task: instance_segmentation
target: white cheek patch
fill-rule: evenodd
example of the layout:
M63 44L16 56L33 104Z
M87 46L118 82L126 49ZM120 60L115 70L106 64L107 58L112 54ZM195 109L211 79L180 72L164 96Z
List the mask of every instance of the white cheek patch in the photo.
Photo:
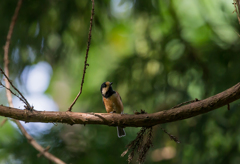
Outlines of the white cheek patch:
M102 89L102 94L105 95L109 88L109 86L106 87Z
M106 93L106 88L103 88L102 90L102 94L105 95Z

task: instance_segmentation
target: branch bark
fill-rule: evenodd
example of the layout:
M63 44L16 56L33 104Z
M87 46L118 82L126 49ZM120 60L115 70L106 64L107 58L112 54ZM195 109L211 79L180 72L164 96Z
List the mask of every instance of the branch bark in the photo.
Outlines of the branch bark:
M192 117L209 112L215 109L219 108L239 99L240 99L240 82L234 86L218 94L203 100L197 101L187 105L151 114L128 115L126 114L121 115L121 114L95 113L85 113L67 112L35 111L31 112L3 106L0 106L0 115L28 122L37 122L54 123L52 122L61 123L66 123L71 125L76 124L96 124L113 126L134 127L145 127L152 126L165 123L172 122L185 119Z

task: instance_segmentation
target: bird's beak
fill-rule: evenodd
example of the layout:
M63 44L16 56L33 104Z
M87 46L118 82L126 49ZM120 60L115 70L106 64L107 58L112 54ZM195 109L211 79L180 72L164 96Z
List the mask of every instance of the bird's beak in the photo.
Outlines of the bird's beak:
M114 82L110 82L110 85L114 84L112 83Z

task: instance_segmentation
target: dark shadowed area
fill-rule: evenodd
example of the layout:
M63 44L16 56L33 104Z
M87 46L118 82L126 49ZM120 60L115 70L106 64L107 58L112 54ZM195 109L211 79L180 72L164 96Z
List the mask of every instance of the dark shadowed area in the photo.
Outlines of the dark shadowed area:
M240 28L232 0L141 0L95 0L95 12L92 33L92 39L89 53L87 70L82 93L72 110L74 112L95 112L102 113L106 112L102 100L100 90L101 84L106 81L113 81L113 89L120 93L124 106L124 113L132 114L136 110L145 110L148 114L169 109L182 102L197 99L201 100L223 91L240 82L240 43L239 38ZM9 51L9 65L10 79L24 95L28 101L36 110L47 111L67 111L80 89L86 51L91 10L91 0L73 0L69 1L51 0L34 1L24 0L14 28ZM240 163L240 126L240 100L230 103L230 111L226 106L205 114L184 120L153 127L153 146L147 154L145 163L174 164L178 163L187 164L225 163L234 164ZM125 127L126 137L118 138L116 128L102 125L75 125L36 123L26 123L22 122L27 131L43 147L50 146L49 152L67 163L96 163L101 164L112 163L117 164L127 163L127 155L120 157L130 142L135 139L140 128ZM49 162L45 157L37 157L38 151L33 148L14 123L9 120L0 129L0 163L29 164L40 164ZM4 46L10 23L17 4L16 0L1 0L0 5L0 47ZM8 106L5 89L0 87L0 104ZM16 108L24 109L24 104L13 96L13 103ZM175 143L161 128L178 138L182 143ZM0 65L3 69L3 48L0 52ZM6 118L0 116L0 122ZM135 157L132 163L137 163Z

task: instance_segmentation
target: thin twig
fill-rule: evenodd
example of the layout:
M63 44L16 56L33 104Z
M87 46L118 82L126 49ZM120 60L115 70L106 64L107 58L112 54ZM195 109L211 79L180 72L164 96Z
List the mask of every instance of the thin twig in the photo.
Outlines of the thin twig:
M41 157L45 151L46 153L50 148L50 146L47 146L44 150L44 151L39 153L37 156L37 157Z
M164 128L160 127L162 131L163 131L167 134L169 135L167 136L171 137L169 138L175 141L177 143L181 143L178 139L178 138L174 136L167 132Z
M8 91L17 97L24 103L26 102L19 96L10 89L6 87L6 86L1 83L1 82L0 80L0 85L6 89L6 91ZM1 69L1 68L0 67L0 69Z
M94 13L94 0L92 0L92 8L91 13L90 24L88 38L86 53L84 65L83 74L81 84L80 90L78 94L74 100L73 102L68 109L68 111L71 111L73 106L76 102L80 95L81 95L84 81L86 70L89 65L87 62L89 49L91 40L92 25Z
M33 139L27 132L18 120L13 120L18 126L22 133L27 139L31 145L43 155L48 159L55 163L60 164L65 164L65 162L61 161L61 160L45 150L45 149L36 142L37 141Z
M22 2L22 0L19 0L13 17L10 26L9 31L7 37L6 43L4 47L4 70L6 71L6 75L4 72L0 67L0 70L5 77L5 83L6 87L3 85L6 89L6 95L8 100L9 106L13 108L12 97L11 93L12 93L23 101L27 106L31 108L28 102L18 89L13 85L9 78L9 74L8 63L9 65L8 55L9 47L14 26L20 9ZM18 126L22 133L28 140L33 147L41 153L48 159L54 162L55 163L61 164L65 164L65 163L56 157L49 153L45 151L45 149L41 146L30 136L22 125L18 120L13 119L13 120ZM21 98L15 94L10 90L10 85L20 94Z
M11 94L10 85L17 91L22 98L23 99L19 99L24 102L29 110L32 108L26 99L21 93L12 83L8 77L9 77L9 71L8 67L9 61L8 57L9 49L10 44L13 31L18 15L20 9L22 4L22 0L19 0L13 16L11 22L8 33L5 45L3 49L4 49L4 66L5 74L4 71L0 68L1 73L6 77L4 78L5 82L6 88L8 88L8 90L6 90L7 97L9 97L9 105L12 106L13 106L12 101L12 96L10 96Z
M233 4L235 8L234 12L238 13L237 14L238 20L240 25L240 10L239 12L240 6L240 1L238 0L232 0L234 1Z
M26 99L18 89L16 88L8 77L9 75L7 76L1 68L0 66L0 72L4 75L5 79L5 85L7 86L4 86L1 82L0 85L1 85L6 88L7 95L8 97L10 93L11 95L11 93L18 97L20 100L24 102L25 105L26 103L27 109L31 110L32 108ZM21 97L21 98L11 91L10 86L10 85L18 92ZM11 97L11 101L12 103L12 99ZM8 67L7 68L8 70ZM7 87L8 86L10 87Z
M171 108L174 109L172 108L177 108L184 105L198 101L199 101L196 97L195 100L192 100L181 103Z
M3 49L4 49L4 69L6 73L6 77L9 77L9 71L8 66L9 62L8 57L9 48L12 34L13 32L14 26L16 22L18 14L22 4L22 0L19 0L13 16L11 22L8 33L6 40L6 41L5 45ZM13 107L12 98L10 91L6 91L7 97L8 97L9 105ZM7 88L10 88L10 84L6 81L8 81L5 77L5 83Z
M0 127L2 127L7 121L7 119L5 119L1 122Z

